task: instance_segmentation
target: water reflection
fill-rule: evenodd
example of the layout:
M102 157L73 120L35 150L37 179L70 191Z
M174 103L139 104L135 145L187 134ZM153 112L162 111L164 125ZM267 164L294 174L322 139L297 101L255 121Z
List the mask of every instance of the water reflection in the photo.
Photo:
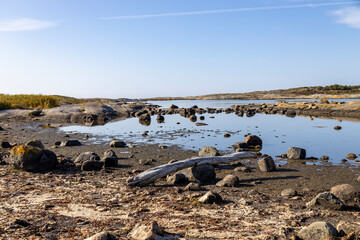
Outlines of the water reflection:
M306 149L308 157L313 156L319 158L324 155L329 156L329 162L340 163L347 153L353 152L359 153L358 135L360 128L360 123L347 121L338 122L338 120L303 117L297 116L294 118L290 118L280 115L273 115L257 114L251 117L240 117L235 114L228 114L224 113L214 114L206 114L200 115L195 115L199 122L192 122L190 119L182 117L178 114L170 115L166 115L163 120L156 116L151 116L150 121L141 121L137 118L128 119L121 121L109 123L103 126L96 126L92 127L78 126L63 127L62 130L68 132L78 132L90 134L96 136L105 142L114 138L125 139L129 142L140 143L145 143L149 140L164 145L169 145L173 144L182 146L188 149L198 150L205 146L213 146L222 151L233 151L232 144L244 141L244 135L250 133L260 136L263 141L263 147L260 151L274 157L286 153L287 147L300 147ZM145 132L143 131L148 131L146 139L141 135ZM332 129L337 125L341 126L341 130ZM230 137L224 138L225 133L230 134Z
M141 119L139 119L139 123L144 126L150 126L151 124L151 119L147 120Z

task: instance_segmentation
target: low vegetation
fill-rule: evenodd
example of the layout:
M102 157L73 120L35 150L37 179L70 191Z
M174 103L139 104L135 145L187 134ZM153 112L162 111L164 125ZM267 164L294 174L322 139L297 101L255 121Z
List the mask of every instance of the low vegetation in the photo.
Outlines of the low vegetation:
M37 108L44 109L51 108L59 106L60 101L77 102L79 101L75 99L67 97L50 95L16 95L0 94L0 110L9 109L39 109Z
M244 93L226 93L203 95L199 96L177 97L160 97L156 98L144 99L145 100L196 100L194 99L203 100L212 100L235 99L243 100L266 99L281 99L304 98L318 98L320 97L315 95L332 95L325 97L336 98L347 98L346 94L360 94L360 85L354 85L354 86L334 84L335 85L325 86L302 87L296 88L283 89L264 91L259 91Z

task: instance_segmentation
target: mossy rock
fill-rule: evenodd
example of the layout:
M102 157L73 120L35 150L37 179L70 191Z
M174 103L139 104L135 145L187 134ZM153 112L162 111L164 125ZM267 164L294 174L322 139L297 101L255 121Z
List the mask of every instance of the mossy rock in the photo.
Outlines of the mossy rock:
M10 165L15 168L24 170L29 171L44 171L53 169L57 164L57 157L52 151L46 150L41 149L41 148L28 145L19 145L21 146L16 146L12 148L10 155Z

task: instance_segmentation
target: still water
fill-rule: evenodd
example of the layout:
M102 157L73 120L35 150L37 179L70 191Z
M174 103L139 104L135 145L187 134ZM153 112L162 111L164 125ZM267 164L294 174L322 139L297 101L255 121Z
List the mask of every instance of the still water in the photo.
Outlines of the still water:
M166 115L163 123L156 122L156 116L152 116L151 124L148 126L141 125L136 117L116 122L109 123L103 126L95 126L91 127L83 126L70 126L61 128L64 132L72 133L77 132L90 134L97 137L91 139L97 142L107 143L113 139L121 139L128 143L156 143L166 145L178 145L187 149L198 150L205 146L213 146L222 151L231 151L231 145L236 142L244 141L244 135L249 133L257 135L261 137L263 141L263 147L261 152L274 156L286 153L287 148L292 146L306 149L307 153L307 157L315 157L319 158L324 155L330 156L330 162L337 164L340 163L347 153L360 154L360 145L358 139L360 131L360 122L334 120L330 119L313 119L299 116L292 118L280 115L273 115L257 114L251 118L238 116L233 113L229 114L222 113L218 114L203 114L206 120L200 121L198 115L198 122L209 124L205 126L197 126L187 118L184 118L179 115ZM341 126L342 130L334 130L333 126ZM232 136L228 138L223 137L226 132ZM141 135L148 130L148 136L144 137ZM356 164L353 160L348 162Z

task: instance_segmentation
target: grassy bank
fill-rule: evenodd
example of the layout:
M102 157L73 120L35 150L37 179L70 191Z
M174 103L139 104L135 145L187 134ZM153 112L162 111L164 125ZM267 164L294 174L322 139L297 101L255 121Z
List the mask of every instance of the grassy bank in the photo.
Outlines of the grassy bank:
M67 97L50 95L16 95L0 94L0 110L9 109L35 109L39 108L43 109L52 108L58 106L61 101L67 101L74 102L78 101L76 99Z

